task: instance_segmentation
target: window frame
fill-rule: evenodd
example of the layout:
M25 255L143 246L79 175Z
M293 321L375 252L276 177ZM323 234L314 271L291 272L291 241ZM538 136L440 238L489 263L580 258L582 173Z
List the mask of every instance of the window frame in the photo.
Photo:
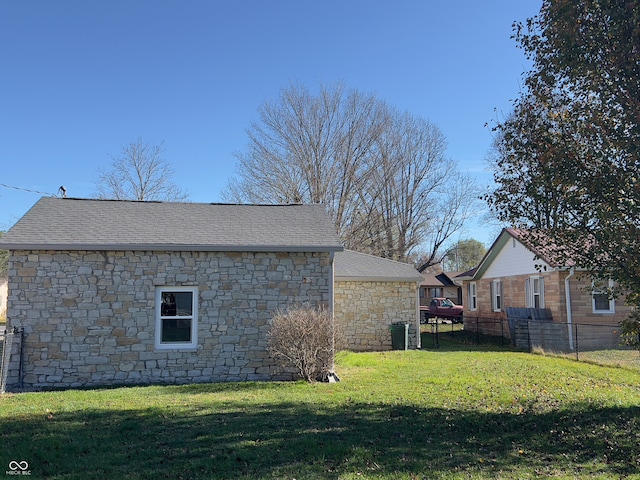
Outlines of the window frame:
M197 286L160 286L156 287L155 298L155 348L158 350L197 350L198 340L198 295L199 291ZM192 296L192 304L191 315L186 316L174 315L162 315L161 307L162 305L162 294L169 292L191 292ZM162 342L162 336L163 320L170 318L185 320L190 320L191 324L191 333L189 342Z
M615 314L615 298L607 298L608 302L608 309L597 309L596 296L602 296L604 295L608 297L607 293L601 289L597 288L593 282L592 285L591 297L592 303L592 314ZM610 280L608 282L608 288L612 289L614 285L614 281Z
M468 296L469 310L472 311L477 311L477 284L474 280L473 282L469 282L468 287Z
M429 287L428 290L428 298L440 298L444 297L444 288L442 287Z
M540 275L530 276L530 277L526 279L525 285L526 295L526 304L527 308L537 308L541 309L546 307L545 306L544 278ZM536 296L538 299L538 306L536 306ZM536 282L538 286L538 292L536 292Z
M497 279L492 281L491 285L492 287L492 296L491 294L492 300L492 308L493 312L502 312L503 306L503 284L502 279Z

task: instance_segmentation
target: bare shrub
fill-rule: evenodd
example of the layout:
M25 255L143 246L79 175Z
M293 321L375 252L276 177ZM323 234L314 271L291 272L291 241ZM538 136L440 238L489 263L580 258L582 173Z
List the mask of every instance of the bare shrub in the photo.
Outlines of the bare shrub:
M270 354L280 367L287 368L293 368L306 380L310 382L327 379L332 369L335 350L342 344L341 336L336 333L331 312L323 307L314 308L307 305L299 305L276 311L273 318L270 332L268 336Z

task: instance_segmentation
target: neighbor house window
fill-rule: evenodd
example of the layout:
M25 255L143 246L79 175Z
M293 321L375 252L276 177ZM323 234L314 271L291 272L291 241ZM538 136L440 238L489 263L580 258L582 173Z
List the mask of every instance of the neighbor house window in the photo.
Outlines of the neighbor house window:
M470 282L468 285L468 300L469 310L474 311L478 310L477 309L477 297L476 282Z
M498 312L502 311L503 304L502 280L494 280L491 285L492 285L492 303L493 311Z
M538 276L533 276L526 279L525 284L526 300L526 304L527 308L544 308L545 304L544 299L544 281L542 277Z
M434 288L429 288L430 296L430 298L437 298L442 297L444 296L443 292L443 288L437 287L432 287Z
M609 292L605 289L599 289L594 286L592 293L592 299L593 313L615 313L615 300L609 296ZM613 288L613 281L610 280L608 284L609 289Z
M155 345L157 349L195 349L197 345L197 305L198 291L197 287L161 287L156 290L156 340Z

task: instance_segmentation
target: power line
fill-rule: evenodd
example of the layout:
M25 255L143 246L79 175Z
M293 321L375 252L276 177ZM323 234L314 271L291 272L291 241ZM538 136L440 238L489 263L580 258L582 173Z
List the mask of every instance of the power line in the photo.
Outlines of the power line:
M50 196L53 197L58 196L55 194L51 194L51 193L34 190L18 187L8 185L0 183L0 187L4 187L4 188L27 192L29 193L33 193Z

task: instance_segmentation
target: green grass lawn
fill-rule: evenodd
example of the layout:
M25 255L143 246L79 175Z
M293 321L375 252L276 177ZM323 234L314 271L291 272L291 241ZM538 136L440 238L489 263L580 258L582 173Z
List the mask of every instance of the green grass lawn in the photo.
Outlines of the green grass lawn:
M0 398L0 476L5 474L11 461L27 461L33 478L83 479L136 478L356 479L360 478L395 479L439 478L443 479L610 478L640 478L640 373L629 369L607 367L504 350L449 344L437 350L339 354L337 370L342 382L329 384L283 383L250 383L144 387L5 395Z

